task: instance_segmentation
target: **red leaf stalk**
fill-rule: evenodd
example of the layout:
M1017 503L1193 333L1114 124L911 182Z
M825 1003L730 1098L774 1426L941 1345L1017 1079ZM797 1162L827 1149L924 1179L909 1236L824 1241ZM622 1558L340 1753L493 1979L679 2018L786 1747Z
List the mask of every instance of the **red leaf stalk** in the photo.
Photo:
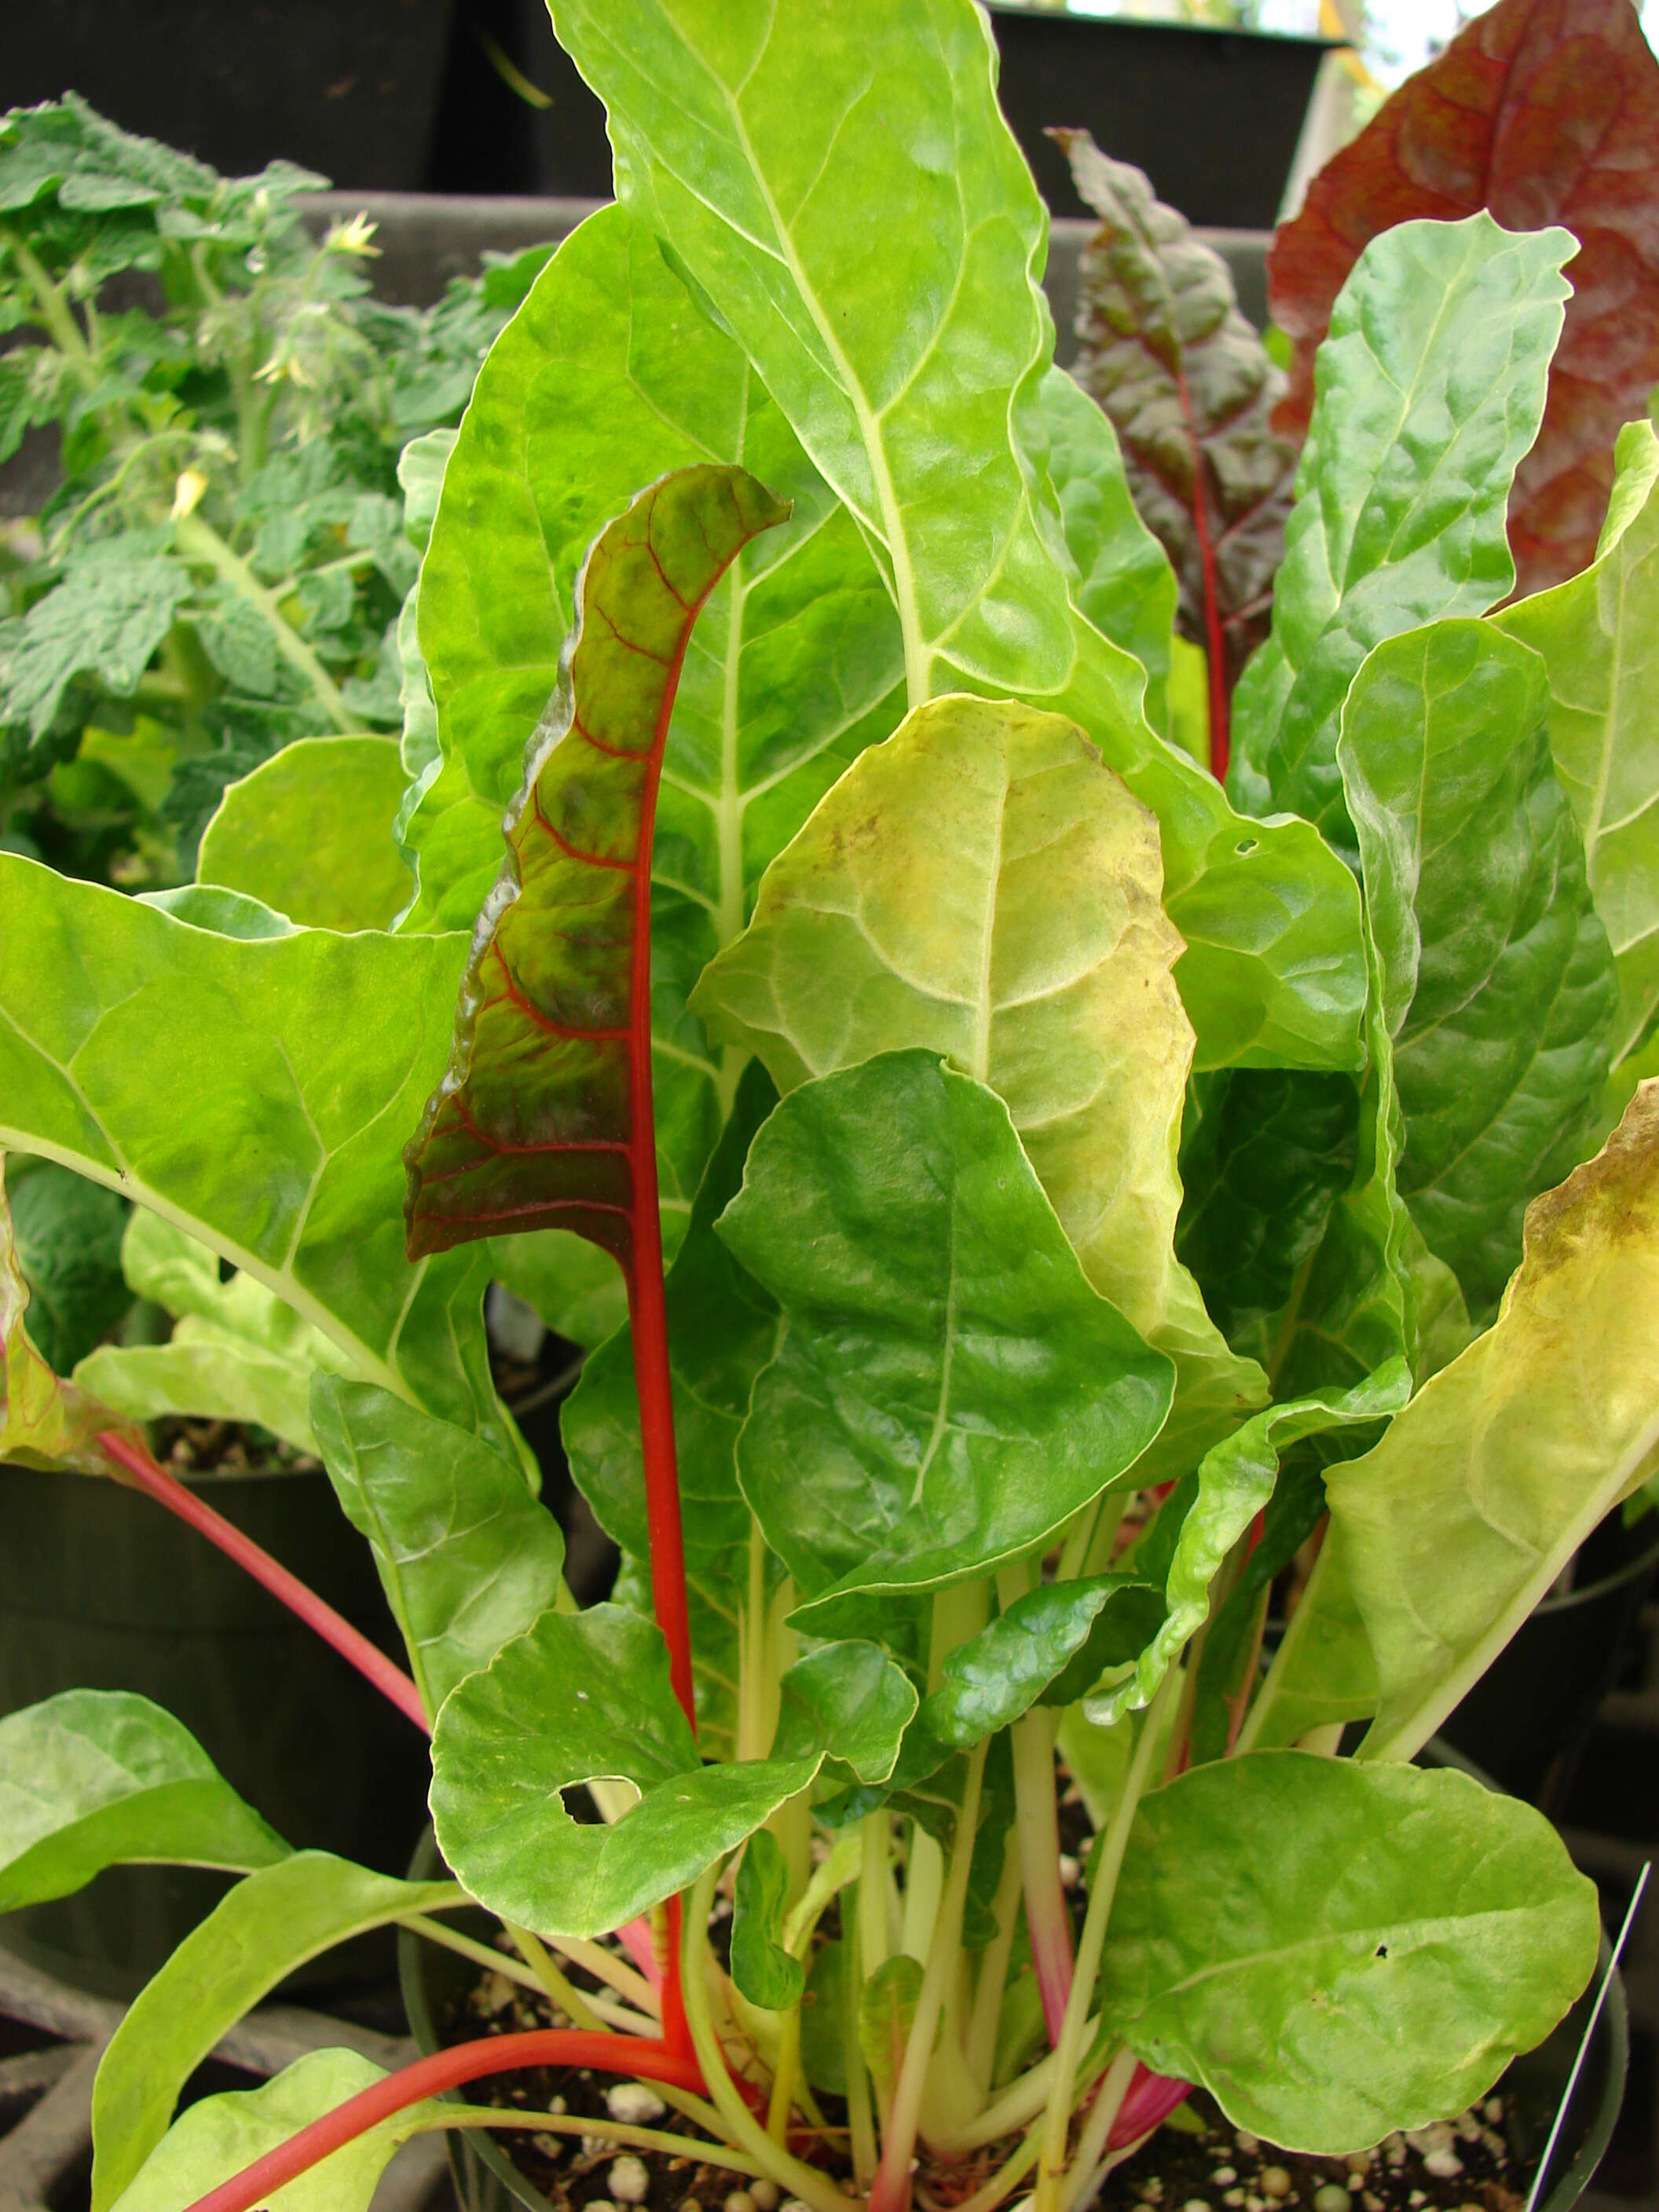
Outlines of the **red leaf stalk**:
M183 1484L165 1472L148 1453L110 1431L98 1435L100 1448L120 1464L144 1492L204 1536L320 1637L424 1733L430 1729L415 1682L320 1597Z
M1215 548L1211 533L1206 475L1208 462L1200 437L1184 367L1176 367L1176 381L1182 416L1189 444L1194 486L1192 511L1201 569L1208 685L1210 768L1217 781L1224 781L1230 757L1230 697L1227 679L1226 644L1220 599Z
M410 2064L341 2104L196 2202L190 2212L253 2212L282 2188L378 2124L424 2099L484 2077L540 2067L585 2068L660 2081L695 2093L702 2091L702 2078L695 2061L670 2051L662 2044L608 2032L540 2030L473 2040Z
M1163 2123L1190 2094L1191 2083L1152 2073L1144 2064L1138 2064L1109 2135L1107 2149L1115 2151L1133 2144Z

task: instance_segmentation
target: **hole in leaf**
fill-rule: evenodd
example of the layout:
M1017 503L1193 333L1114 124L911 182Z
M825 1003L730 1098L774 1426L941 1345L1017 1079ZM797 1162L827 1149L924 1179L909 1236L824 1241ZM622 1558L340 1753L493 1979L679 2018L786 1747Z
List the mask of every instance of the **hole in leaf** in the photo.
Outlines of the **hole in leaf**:
M1241 857L1248 855L1258 848L1259 841L1251 836L1240 840L1236 848L1236 854Z

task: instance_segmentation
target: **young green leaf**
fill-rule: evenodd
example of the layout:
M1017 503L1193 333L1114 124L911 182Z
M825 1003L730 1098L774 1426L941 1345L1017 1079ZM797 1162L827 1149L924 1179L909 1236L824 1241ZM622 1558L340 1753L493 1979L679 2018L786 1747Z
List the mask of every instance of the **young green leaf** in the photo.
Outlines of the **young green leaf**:
M249 1871L287 1857L289 1847L222 1780L201 1747L181 1725L149 1699L127 1692L76 1689L0 1718L0 1913L72 1893L110 1865L137 1862L185 1863Z
M47 1469L73 1468L88 1473L112 1474L112 1465L95 1441L100 1431L120 1425L108 1407L72 1382L61 1382L32 1341L25 1321L32 1294L18 1261L5 1187L5 1153L0 1150L0 1460Z
M730 1972L738 1988L750 2002L771 2011L794 2006L802 1995L806 1978L802 1966L783 1944L783 1921L789 1898L789 1871L781 1847L769 1830L760 1827L750 1838L738 1865L731 1931Z
M1181 634L1208 656L1212 764L1225 775L1230 697L1248 655L1267 633L1295 471L1295 445L1273 434L1268 416L1285 384L1258 334L1238 310L1231 275L1222 257L1194 236L1183 216L1158 200L1141 171L1101 153L1086 131L1057 131L1077 191L1102 222L1082 255L1077 379L1112 420L1125 446L1134 497L1179 575Z
M1560 229L1512 235L1482 211L1458 223L1406 222L1371 241L1342 290L1322 355L1319 395L1300 466L1284 563L1276 580L1272 637L1254 659L1236 695L1236 741L1229 785L1239 802L1259 811L1288 806L1352 848L1335 756L1341 703L1366 652L1385 639L1441 617L1480 615L1513 589L1515 570L1505 535L1505 507L1516 466L1536 435L1568 285L1560 270L1577 246Z
M859 2002L858 2045L872 2081L879 2091L890 2096L901 2069L921 1992L923 1973L921 1962L902 1952L888 1959L864 1982Z
M1144 719L1145 672L1073 605L1072 562L1048 483L1030 458L1044 450L1040 390L1052 356L1052 325L1038 284L1048 218L995 100L989 27L970 0L835 17L793 9L732 22L726 0L554 0L557 35L608 105L619 199L653 229L728 325L823 477L879 552L902 628L908 705L953 690L1005 695L1071 716L1161 823L1168 910L1190 949L1180 980L1204 1066L1237 1060L1352 1066L1364 981L1354 917L1324 848L1300 825L1243 822L1205 771L1157 738Z
M386 2077L381 2069L351 2050L327 2049L308 2053L258 2088L208 2096L185 2108L112 2208L112 2212L170 2212L204 2196L351 2097ZM431 2100L406 2107L336 2152L272 2197L274 2212L368 2212L383 2170L404 2140L434 2124L444 2108Z
M626 1271L654 1267L659 1237L650 1071L650 870L655 807L669 714L693 623L714 584L739 549L787 512L744 470L696 466L661 478L599 536L582 572L578 622L562 658L562 678L526 763L524 783L507 821L508 861L480 917L465 980L452 1064L407 1151L409 1250L416 1257L504 1229L568 1228L612 1254Z
M848 1596L923 1590L985 1573L1037 1544L1136 1463L1168 1416L1174 1370L1089 1284L1026 1159L1002 1101L925 1052L890 1053L793 1090L754 1139L742 1191L720 1219L720 1232L739 1261L778 1299L787 1322L775 1360L759 1377L738 1445L738 1481L766 1535L807 1600L793 1618L823 1634Z
M1484 206L1510 231L1561 222L1582 241L1560 351L1553 368L1541 434L1518 466L1508 527L1522 590L1537 592L1589 565L1612 477L1613 442L1621 423L1642 411L1659 371L1659 319L1653 304L1659 272L1659 202L1650 156L1659 131L1659 66L1629 0L1498 0L1394 94L1357 139L1339 152L1312 182L1298 216L1279 230L1268 263L1272 319L1293 339L1291 398L1277 413L1276 428L1299 429L1313 402L1316 356L1338 293L1360 248L1378 232L1413 216L1455 217Z
M570 1615L550 1611L451 1693L434 1730L432 1808L441 1850L473 1894L509 1919L549 1934L602 1935L678 1891L760 1827L781 1805L809 1786L830 1756L870 1783L890 1774L916 1698L904 1675L869 1644L825 1644L784 1676L779 1724L769 1758L705 1766L670 1685L666 1647L655 1625L611 1604ZM613 1826L579 1824L563 1808L560 1793L603 1776L628 1780L642 1800Z
M30 1291L29 1332L43 1358L58 1374L67 1374L126 1314L133 1298L122 1269L121 1251L130 1210L118 1195L52 1163L21 1156L8 1164L7 1182L17 1258Z
M1473 1310L1490 1308L1520 1257L1522 1211L1540 1184L1558 1182L1578 1156L1606 1078L1618 987L1606 933L1591 902L1578 835L1549 757L1545 666L1538 656L1484 623L1453 619L1389 641L1367 657L1344 704L1338 761L1358 844L1407 1139L1397 1182L1430 1249L1455 1271Z
M1620 1006L1610 1044L1615 1066L1637 1047L1659 1009L1659 727L1652 710L1659 659L1659 436L1646 421L1629 424L1618 435L1614 489L1595 559L1583 572L1556 588L1511 605L1493 618L1499 628L1542 655L1548 677L1550 750L1583 841L1589 889L1610 939L1620 982Z
M1147 672L1146 714L1153 727L1164 735L1170 732L1170 711L1167 695L1177 594L1176 578L1160 541L1139 517L1113 420L1066 370L1051 366L1039 386L1041 416L1047 435L1047 468L1059 504L1066 547L1078 571L1072 588L1076 605L1099 632L1133 656Z
M404 780L397 743L387 738L366 735L303 739L289 745L226 791L198 849L197 880L245 892L302 927L345 931L389 928L409 900L415 884L392 837Z
M435 1419L378 1388L319 1373L311 1388L312 1421L319 1449L347 1518L370 1542L387 1600L409 1649L411 1670L430 1719L457 1682L490 1662L501 1648L558 1601L564 1555L563 1538L551 1512L529 1492L519 1461L509 1461L470 1432Z
M109 2212L165 2136L184 2084L226 2032L287 1975L336 1944L408 1915L429 1912L462 1901L453 1883L399 1881L319 1851L295 1854L242 1880L180 1945L127 2012L100 2063L93 2095L93 2212Z
M216 934L93 884L70 881L15 854L0 854L0 1144L42 1152L178 1224L315 1325L360 1375L484 1435L502 1437L479 1313L482 1269L473 1259L404 1265L397 1214L403 1174L398 1144L441 1072L465 945L460 938L410 939L302 931L252 943Z
M1603 1152L1527 1209L1524 1256L1492 1328L1425 1384L1376 1448L1328 1479L1334 1544L1374 1652L1379 1686L1376 1722L1363 1749L1368 1758L1411 1758L1507 1642L1596 1523L1639 1483L1659 1435L1659 1082L1644 1085Z
M1358 1766L1352 1761L1277 1751L1200 1765L1141 1801L1115 1897L1100 1989L1103 2023L1155 2071L1202 2082L1232 2123L1290 2148L1334 2155L1371 2145L1392 2127L1417 2127L1457 2112L1483 2095L1514 2055L1540 2042L1583 1988L1595 1964L1600 1923L1595 1892L1541 1814L1455 1771Z
M1036 1172L1093 1286L1177 1366L1176 1405L1142 1479L1181 1474L1267 1395L1260 1369L1230 1352L1172 1247L1182 1191L1173 1163L1194 1036L1170 974L1183 948L1158 902L1163 882L1156 823L1073 723L1016 704L956 696L931 701L853 766L767 872L750 928L708 969L692 999L713 1034L757 1053L781 1089L908 1046L943 1054L1002 1097Z

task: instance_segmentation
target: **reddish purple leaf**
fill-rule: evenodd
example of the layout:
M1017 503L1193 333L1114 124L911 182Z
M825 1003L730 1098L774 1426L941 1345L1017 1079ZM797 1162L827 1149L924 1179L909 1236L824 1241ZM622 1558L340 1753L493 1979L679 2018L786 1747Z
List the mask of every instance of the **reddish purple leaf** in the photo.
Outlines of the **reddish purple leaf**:
M1268 262L1271 313L1296 343L1290 392L1273 416L1276 428L1299 436L1312 408L1313 360L1339 290L1365 244L1380 232L1410 218L1459 219L1484 206L1507 228L1528 231L1559 222L1577 235L1583 249L1566 271L1573 286L1540 436L1518 472L1510 506L1510 534L1522 593L1535 592L1580 571L1593 558L1611 487L1614 438L1621 424L1644 411L1650 389L1659 378L1659 68L1630 0L1499 0L1387 101L1364 132L1318 174L1298 216L1280 228Z
M1221 258L1194 236L1184 217L1159 201L1140 170L1102 154L1085 131L1055 131L1052 134L1068 154L1078 192L1103 220L1083 254L1076 377L1114 422L1137 511L1164 546L1179 581L1177 628L1208 656L1212 767L1218 777L1226 772L1230 696L1249 653L1267 633L1295 471L1296 446L1273 434L1269 412L1284 387L1259 336L1238 309L1230 272Z

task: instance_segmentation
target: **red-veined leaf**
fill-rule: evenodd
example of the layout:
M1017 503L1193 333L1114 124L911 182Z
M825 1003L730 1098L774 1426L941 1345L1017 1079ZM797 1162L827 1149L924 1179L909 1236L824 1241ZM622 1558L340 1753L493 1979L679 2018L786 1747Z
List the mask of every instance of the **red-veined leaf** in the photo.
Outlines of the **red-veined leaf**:
M1078 191L1103 221L1084 252L1076 377L1113 421L1137 509L1168 554L1179 583L1178 629L1208 656L1212 767L1219 777L1226 770L1229 699L1246 657L1269 629L1273 578L1281 559L1296 462L1296 447L1270 428L1269 412L1285 388L1260 337L1239 310L1226 263L1194 235L1183 216L1158 200L1142 172L1101 153L1085 131L1054 131L1068 155Z
M1593 558L1611 487L1616 432L1644 410L1659 366L1659 70L1630 0L1499 0L1389 99L1362 134L1318 174L1298 216L1280 228L1269 259L1270 311L1295 343L1291 390L1273 416L1276 428L1297 435L1305 428L1313 398L1313 360L1340 289L1365 244L1381 231L1413 217L1460 219L1483 207L1510 230L1565 225L1582 243L1568 273L1573 287L1538 441L1518 471L1508 514L1520 593L1535 592L1579 572Z

